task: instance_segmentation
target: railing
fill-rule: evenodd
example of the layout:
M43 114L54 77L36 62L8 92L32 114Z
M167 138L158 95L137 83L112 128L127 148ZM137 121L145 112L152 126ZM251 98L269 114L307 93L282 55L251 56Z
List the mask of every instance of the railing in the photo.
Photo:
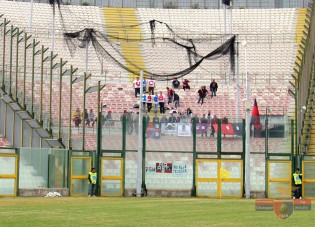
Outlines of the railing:
M204 0L202 1L194 0L134 0L65 0L63 4L79 5L102 6L107 7L130 8L181 8L204 9L216 9L221 8L221 0ZM282 0L284 1L271 0L267 1L263 0L233 0L234 8L240 9L251 8L306 8L309 0ZM34 2L46 3L49 1L47 0L37 0ZM17 0L23 2L28 2L31 0Z

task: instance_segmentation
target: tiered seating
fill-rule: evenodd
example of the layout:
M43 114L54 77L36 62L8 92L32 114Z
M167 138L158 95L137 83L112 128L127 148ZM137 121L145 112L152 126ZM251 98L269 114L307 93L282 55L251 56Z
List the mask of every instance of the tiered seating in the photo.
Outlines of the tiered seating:
M288 80L294 64L294 60L296 52L296 48L293 42L294 38L295 26L294 20L298 11L294 9L271 10L261 9L259 10L233 10L233 34L238 34L238 38L241 42L246 39L248 42L247 48L248 58L248 73L253 74L268 74L272 73L279 74L286 74L286 80ZM150 9L138 9L138 14L143 23L154 19L168 23L178 34L189 37L195 34L218 34L222 34L223 31L222 10L200 10L184 9L172 10ZM187 65L187 57L184 52L179 54L179 50L173 50L167 45L159 44L155 47L149 44L143 44L143 50L147 60L147 64L150 69L159 69L163 72L168 71L176 71L176 66ZM211 72L207 72L199 67L192 73L194 77L201 74L218 74L222 76L229 75L229 63L226 59L222 65L222 60L218 60L202 64L203 68L211 69ZM244 47L239 44L240 60L240 74L245 73ZM170 33L164 28L159 26L156 30L156 36L167 37ZM149 39L150 35L149 26L143 24L142 29L145 37ZM221 44L217 43L214 43L203 48L208 51ZM164 56L154 59L154 53L158 56ZM212 35L209 35L210 40ZM168 57L164 58L165 54ZM158 53L164 53L159 55ZM167 63L172 62L172 64Z
M262 9L260 10L233 10L233 33L239 34L239 41L247 40L248 66L248 71L251 83L251 98L256 97L262 112L266 106L270 106L274 115L286 113L289 105L288 86L286 82L292 71L296 49L294 42L295 32L295 23L298 11L294 9ZM181 105L179 110L184 111L188 106L199 116L210 111L220 117L227 116L232 122L236 118L236 90L235 81L229 81L229 62L227 57L225 60L208 61L203 64L187 77L191 82L191 91L178 90ZM223 10L206 10L178 9L174 10L154 9L137 9L138 21L142 23L155 19L168 23L178 33L189 36L195 34L223 34ZM76 55L72 57L64 45L61 35L63 28L67 31L78 31L89 26L102 31L110 30L104 22L103 11L96 7L67 6L61 5L63 24L58 9L56 15L56 31L55 52L81 70L76 76L80 76L85 66L85 49L77 49ZM138 100L134 98L134 92L126 71L117 67L110 59L104 59L102 67L92 47L89 47L89 68L94 74L91 81L88 81L88 86L96 85L95 81L99 79L101 68L106 69L106 87L101 93L101 101L107 105L112 112L121 113L125 109L131 109ZM171 50L159 42L154 48L150 43L142 43L140 47L146 66L150 71L161 72L177 71L187 65L186 53L176 50ZM51 38L49 29L51 29L51 7L46 4L34 4L33 29L33 34L47 46L51 46ZM14 25L27 28L29 21L24 19L29 17L29 3L1 1L0 9ZM209 86L211 79L216 79L219 84L218 98L211 99L207 97L203 106L197 103L197 91L201 85ZM63 78L62 108L62 126L67 127L69 122L69 81L67 76ZM73 98L72 113L78 107L82 110L83 90L82 82L73 86ZM53 86L53 110L52 117L56 128L58 116L59 86L58 79L54 77ZM239 44L241 84L240 100L245 98L244 82L245 66L244 48ZM47 115L49 99L49 82L46 75L44 85L44 100L43 113ZM87 95L86 108L96 110L97 104L96 92ZM38 119L39 91L39 78L36 74L34 109ZM200 45L200 49L203 54L209 52L208 48L214 48L221 44L221 40L215 40L210 44ZM166 86L172 87L170 82L157 82L157 91L165 91ZM142 26L142 36L146 38L151 37L150 28ZM86 148L95 149L95 138L91 135ZM30 97L30 68L28 68L27 96ZM244 117L244 105L241 101L240 110L240 117ZM157 35L168 34L167 30L157 30ZM119 50L123 49L122 43L114 42ZM32 65L28 56L27 66ZM19 90L21 91L21 81L19 81ZM21 73L18 78L22 79ZM40 72L37 67L36 72Z
M77 48L75 55L71 56L69 51L66 46L63 39L63 32L74 32L79 31L85 28L93 28L103 32L104 23L99 7L90 7L66 5L61 5L61 14L56 8L55 33L56 31L55 40L55 52L60 57L77 67L81 69L85 68L85 57L81 57L85 55L85 49ZM32 35L39 40L47 47L51 47L52 13L52 9L50 5L46 4L40 4L34 3L33 16ZM18 2L13 2L1 0L0 9L4 16L11 20L11 23L30 33L29 30L29 20L24 18L29 18L30 8L30 3ZM93 48L90 45L89 52L89 65L88 70L95 73L100 74L102 66ZM108 70L112 69L114 71L116 67L108 60L104 59L103 64Z

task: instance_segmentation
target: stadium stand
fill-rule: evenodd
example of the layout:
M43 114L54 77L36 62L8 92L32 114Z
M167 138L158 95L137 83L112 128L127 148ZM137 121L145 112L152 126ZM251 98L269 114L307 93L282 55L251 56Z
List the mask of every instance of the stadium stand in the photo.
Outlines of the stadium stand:
M272 104L273 115L287 114L290 106L290 99L287 93L289 86L287 82L291 74L297 49L297 41L300 36L300 30L296 28L296 21L303 21L302 15L305 11L297 9L234 9L233 14L233 33L238 34L239 41L246 39L249 43L247 49L249 62L248 71L252 85L251 98L255 98L263 110ZM141 37L149 38L151 34L148 27L140 26L142 31L138 29L128 30L130 24L142 24L153 19L163 21L173 27L175 31L183 35L202 34L222 34L223 30L222 19L222 10L203 10L181 9L168 10L160 9L129 9L107 8L61 5L60 13L56 12L56 28L55 51L61 57L78 68L80 72L84 71L85 65L85 50L78 47L75 55L71 56L64 43L62 36L63 29L69 31L77 31L87 27L92 27L101 31L119 35L125 38ZM228 59L222 61L217 60L203 65L187 77L191 80L191 88L190 92L178 91L181 101L180 111L190 107L200 115L210 110L215 114L221 117L226 116L234 122L236 114L236 101L237 89L235 83L229 81ZM89 54L88 70L92 72L94 78L89 82L89 86L95 85L93 80L103 79L104 73L103 67L105 66L106 82L106 88L101 94L101 99L108 104L108 108L116 113L121 113L125 109L130 109L137 101L133 96L133 89L130 82L134 79L124 70L119 68L110 61L105 60L102 65L93 49L90 45ZM126 57L149 69L158 69L162 72L184 64L185 59L179 57L179 53L169 50L162 44L158 44L154 47L149 43L145 42L137 44L124 41L111 40L120 46L122 54ZM36 4L34 6L33 29L33 36L49 47L51 46L51 30L52 8L47 4ZM28 31L29 23L25 18L29 18L29 3L19 2L1 1L0 11L15 25ZM201 85L208 85L212 79L216 79L219 83L218 99L207 99L202 107L197 104L197 91ZM63 91L62 126L68 127L68 117L69 82L64 81L62 87ZM241 84L244 85L245 66L244 47L238 44L240 55L239 61ZM73 102L72 109L82 106L82 95L78 91L82 86L82 82L73 89ZM96 109L96 94L91 94L87 102L86 109ZM37 70L35 96L35 110L38 110L38 94L39 79ZM59 85L56 81L53 86L54 96L53 100L59 100ZM52 119L58 119L58 103L53 103ZM165 87L171 85L166 82L158 82L157 90L165 91ZM245 99L243 86L241 86L240 99ZM240 108L241 118L244 112L243 103ZM142 52L142 58L137 59L132 56L139 56ZM217 46L216 40L210 46ZM29 92L31 84L26 84ZM48 107L44 106L43 111L46 112ZM47 103L46 94L43 103ZM205 45L204 51L210 47ZM95 144L86 146L93 148ZM44 83L44 88L50 85ZM55 75L54 81L58 79Z

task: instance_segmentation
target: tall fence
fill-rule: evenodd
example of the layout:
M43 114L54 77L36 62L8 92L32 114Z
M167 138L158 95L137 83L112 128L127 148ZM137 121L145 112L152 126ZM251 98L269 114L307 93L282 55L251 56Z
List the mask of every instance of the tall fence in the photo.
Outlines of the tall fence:
M239 198L243 197L245 162L245 128L243 123L222 123L220 119L217 125L213 123L214 137L205 136L206 123L196 123L196 118L190 122L164 123L146 126L146 122L144 117L144 130L137 133L143 135L142 164L142 186L145 190L145 195L154 196L195 196L218 197L232 197ZM137 134L129 129L127 118L123 117L120 128L109 132L109 128L102 130L102 137L96 136L102 140L101 152L95 151L23 148L17 149L0 149L0 164L4 167L0 171L1 195L41 196L50 191L58 191L65 195L80 196L86 195L88 188L87 174L93 166L98 169L98 191L100 196L128 196L135 195L135 189L137 185L138 153ZM266 197L274 198L291 196L292 170L295 164L302 167L304 176L303 182L306 186L303 192L304 197L313 198L315 194L312 188L315 179L311 171L315 164L314 156L303 156L301 163L295 163L294 149L294 122L290 121L282 125L271 123L277 121L268 116L259 127L252 126L250 141L250 161L251 197Z

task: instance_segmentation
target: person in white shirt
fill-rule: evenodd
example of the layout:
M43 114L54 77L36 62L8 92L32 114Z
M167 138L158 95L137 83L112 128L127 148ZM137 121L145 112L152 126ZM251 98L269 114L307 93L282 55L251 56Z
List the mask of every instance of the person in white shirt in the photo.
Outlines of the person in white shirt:
M152 79L148 80L149 92L150 94L154 94L155 82L156 81L151 78Z
M137 95L140 94L141 82L140 84L139 76L138 78L137 76L135 81L134 79L133 86L135 89L135 96L137 99Z
M165 97L162 92L161 90L160 93L158 96L158 100L160 108L160 113L163 114L165 113L165 110L164 106L165 102Z

